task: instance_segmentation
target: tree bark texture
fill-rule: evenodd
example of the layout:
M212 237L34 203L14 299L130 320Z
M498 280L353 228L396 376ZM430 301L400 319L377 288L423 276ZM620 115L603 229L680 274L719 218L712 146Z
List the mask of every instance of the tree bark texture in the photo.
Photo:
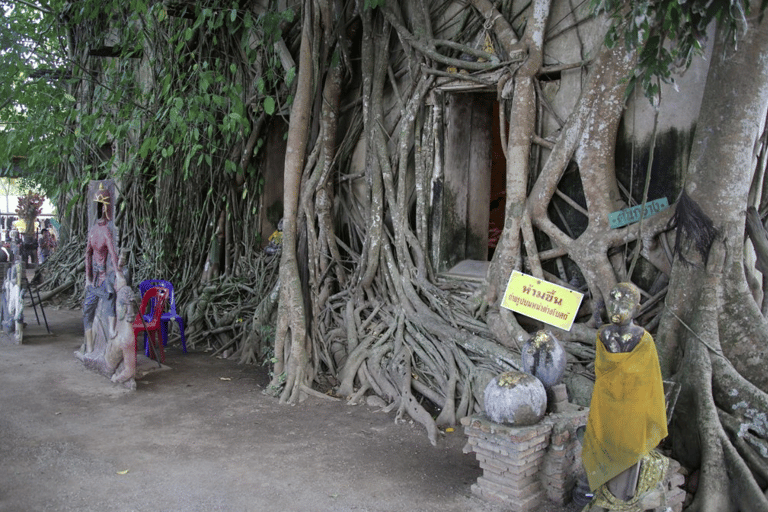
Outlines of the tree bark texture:
M718 32L685 189L712 221L720 235L706 259L690 244L684 245L683 255L691 264L678 260L674 264L658 338L663 371L683 384L679 405L682 411L673 418L672 431L676 456L701 470L699 490L690 510L768 510L768 504L757 480L764 484L765 459L754 454L745 441L762 446L767 432L764 417L767 384L764 372L755 369L765 365L766 322L747 285L743 259L748 197L756 160L754 149L762 133L768 104L768 69L762 68L743 80L735 81L724 78L746 62L765 62L768 58L768 33L765 24L753 19L739 42L738 53L729 46L722 26ZM686 417L696 417L697 431L692 431Z

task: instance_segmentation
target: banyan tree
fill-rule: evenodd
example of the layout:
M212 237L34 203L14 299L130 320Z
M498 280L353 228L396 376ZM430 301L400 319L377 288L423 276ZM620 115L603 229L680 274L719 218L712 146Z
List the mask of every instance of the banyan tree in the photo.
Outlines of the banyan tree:
M768 245L765 228L766 111L768 107L768 28L755 3L668 0L644 2L489 1L308 0L291 2L89 2L20 3L13 15L54 31L40 34L38 64L24 68L24 81L4 85L15 99L3 103L3 117L27 128L4 133L4 152L25 153L51 170L38 181L59 192L59 209L69 242L46 265L51 291L82 297L81 275L72 273L82 255L84 196L88 180L109 177L118 181L120 245L128 254L134 278L170 276L188 321L188 344L233 353L243 363L269 361L273 371L269 390L289 404L322 391L356 402L371 393L384 398L390 410L423 424L433 444L441 428L482 409L482 391L493 374L518 367L520 345L543 324L499 306L513 269L585 294L575 324L567 331L550 328L569 352L569 389L574 396L591 375L596 329L602 322L604 296L619 281L633 281L643 292L639 322L655 335L665 378L681 388L670 430L674 457L702 472L693 510L767 510L768 452L765 292ZM664 201L670 207L626 225L611 223L611 213ZM279 257L261 250L281 218L283 231Z

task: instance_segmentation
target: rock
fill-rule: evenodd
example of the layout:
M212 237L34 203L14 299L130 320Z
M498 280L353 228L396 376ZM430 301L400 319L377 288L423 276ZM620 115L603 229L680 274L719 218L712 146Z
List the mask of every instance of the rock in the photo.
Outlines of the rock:
M551 332L545 330L541 330L526 341L522 348L521 359L523 371L532 374L540 380L546 389L550 389L554 386L562 382L567 362L566 352Z
M513 371L500 374L489 382L485 389L484 401L486 414L490 420L496 423L523 426L536 424L542 419L546 411L547 402L545 386L537 378L530 374Z
M594 386L594 381L578 373L578 365L574 365L574 370L568 373L565 378L565 382L571 402L581 406L587 407L590 405L592 393Z

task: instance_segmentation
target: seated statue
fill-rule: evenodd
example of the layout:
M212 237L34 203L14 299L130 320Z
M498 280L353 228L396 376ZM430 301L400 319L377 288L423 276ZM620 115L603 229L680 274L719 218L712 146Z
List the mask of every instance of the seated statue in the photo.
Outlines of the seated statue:
M600 328L597 335L595 369L596 380L593 392L583 446L582 457L590 488L595 494L596 501L601 495L607 498L598 505L611 509L605 501L617 500L627 502L637 498L644 490L637 482L644 480L645 487L652 486L664 476L667 460L652 451L667 434L667 423L663 384L655 344L649 332L634 323L634 318L639 308L640 292L632 283L619 283L609 294L606 306L610 323Z

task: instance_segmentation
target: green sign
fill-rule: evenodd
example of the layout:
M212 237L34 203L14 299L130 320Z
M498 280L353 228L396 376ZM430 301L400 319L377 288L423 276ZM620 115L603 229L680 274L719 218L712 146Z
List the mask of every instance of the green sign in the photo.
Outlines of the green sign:
M643 208L641 205L610 213L608 217L610 228L619 228L637 222L641 219L641 211ZM648 218L668 208L668 201L666 197L651 201L646 203L642 219Z

